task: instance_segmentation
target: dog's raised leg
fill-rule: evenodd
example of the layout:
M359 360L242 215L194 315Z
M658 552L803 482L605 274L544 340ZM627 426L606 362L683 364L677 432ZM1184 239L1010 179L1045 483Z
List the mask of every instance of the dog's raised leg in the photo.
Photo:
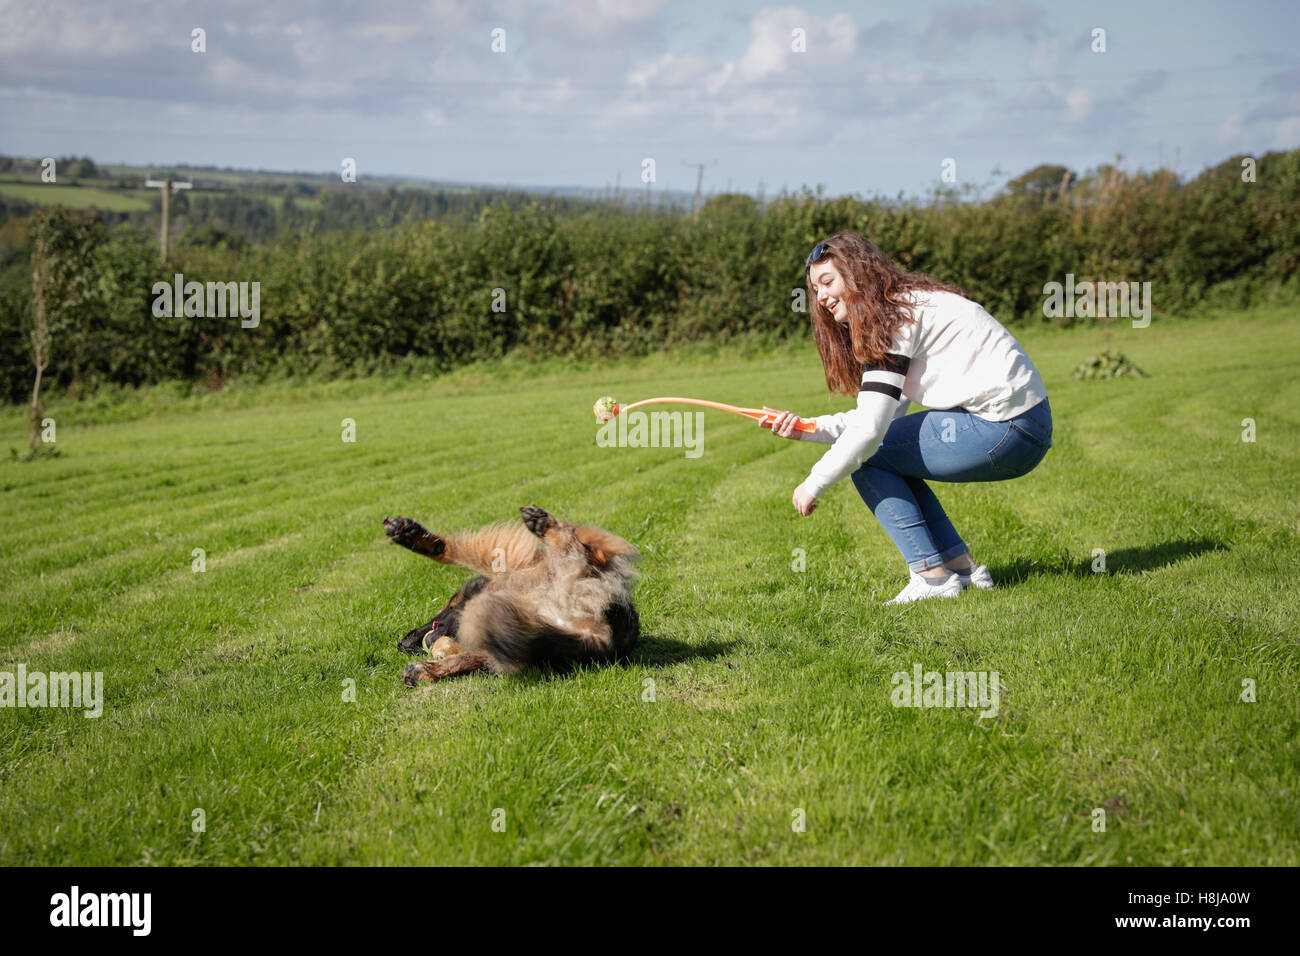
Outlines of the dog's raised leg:
M417 553L438 560L442 560L446 550L446 541L439 536L430 532L417 522L405 517L390 518L384 520L385 531L392 541Z
M540 538L545 538L548 531L559 529L559 522L545 510L534 506L525 506L520 509L523 521L528 530Z
M463 567L490 578L504 572L521 570L538 564L541 559L537 542L520 526L493 525L474 533L454 535L440 535L429 531L413 519L400 518L385 518L385 529L391 541L441 563Z
M520 508L525 526L545 544L562 552L573 550L575 544L580 548L589 565L598 571L604 570L611 559L619 555L637 556L636 548L624 539L600 528L562 523L542 509L532 506Z
M520 510L524 526L546 546L562 553L569 551L574 547L573 526L561 522L544 510L534 506L523 506Z

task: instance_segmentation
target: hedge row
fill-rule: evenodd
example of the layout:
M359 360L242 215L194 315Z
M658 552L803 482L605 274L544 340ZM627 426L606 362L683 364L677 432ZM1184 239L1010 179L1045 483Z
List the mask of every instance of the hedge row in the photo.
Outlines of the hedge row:
M1236 158L1184 185L1166 172L1126 174L1105 167L1059 190L1007 192L987 202L961 202L951 194L927 205L813 195L782 196L762 206L747 196L722 195L707 202L697 218L670 212L628 212L612 207L562 214L542 206L493 206L468 223L421 222L365 231L283 235L260 247L181 247L164 265L152 240L123 225L87 245L80 258L97 292L57 329L47 381L83 385L254 375L287 369L325 374L350 369L381 370L412 356L447 367L523 349L538 354L593 355L665 348L682 341L807 335L807 314L796 310L806 251L828 233L848 229L866 234L905 267L957 283L1007 325L1043 320L1043 284L1065 278L1151 282L1154 316L1183 313L1205 303L1242 305L1266 295L1292 294L1300 250L1300 150L1260 157L1251 183ZM23 333L32 309L31 268L21 219L0 227L0 356L11 401L24 399L32 377ZM260 283L260 322L244 329L238 317L154 316L154 283L171 281L177 272L187 281Z

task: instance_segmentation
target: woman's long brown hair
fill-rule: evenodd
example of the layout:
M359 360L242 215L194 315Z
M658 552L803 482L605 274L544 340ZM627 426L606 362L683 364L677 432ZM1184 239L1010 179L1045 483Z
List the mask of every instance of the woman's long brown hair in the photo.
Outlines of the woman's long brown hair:
M806 267L805 278L809 294L813 334L825 369L828 389L853 397L860 389L863 365L880 361L889 349L896 331L903 323L913 321L910 306L902 297L913 290L942 291L965 295L959 287L938 281L926 275L901 271L873 242L856 233L840 232L825 239L828 250L818 262L829 258L844 279L845 291L843 298L849 317L848 325L841 325L818 303L810 271L816 264Z

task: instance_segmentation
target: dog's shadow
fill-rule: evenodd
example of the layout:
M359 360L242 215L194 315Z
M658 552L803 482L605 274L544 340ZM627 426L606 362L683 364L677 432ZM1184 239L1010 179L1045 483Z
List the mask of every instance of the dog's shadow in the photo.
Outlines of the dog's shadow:
M659 637L643 633L637 644L625 660L617 664L589 665L595 668L622 667L664 668L692 659L713 660L724 656L739 643L733 640L723 641L712 640L699 644L691 644L671 638ZM514 680L530 683L540 683L556 680L562 681L573 676L582 667L569 669L532 666L514 676Z
M662 668L696 658L711 660L724 656L739 643L733 640L722 641L712 640L699 644L691 644L676 639L643 633L635 647L628 656L627 663L631 665Z
M1202 538L1173 540L1153 546L1105 550L1105 574L1134 575L1169 566L1185 558L1231 548L1228 543L1215 539ZM1070 558L1058 563L1047 563L1040 561L1018 560L1003 564L989 564L990 573L998 587L1021 584L1033 575L1056 574L1086 579L1102 572L1093 570L1094 557L1084 558Z

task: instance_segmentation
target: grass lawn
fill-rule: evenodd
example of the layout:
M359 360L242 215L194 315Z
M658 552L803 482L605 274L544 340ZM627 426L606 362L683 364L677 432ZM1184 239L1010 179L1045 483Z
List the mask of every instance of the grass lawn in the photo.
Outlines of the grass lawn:
M131 190L82 185L75 186L57 183L42 183L35 176L28 181L0 181L0 193L19 200L47 206L62 205L70 209L94 209L123 212L150 210L152 199L156 199L161 190L142 186ZM265 200L278 209L284 205L284 194L250 190L235 194ZM219 198L226 194L211 189L195 188L185 195L192 202L200 198ZM321 203L319 197L294 196L294 201L301 209L317 209Z
M567 369L556 363L470 368L433 381L367 380L251 387L176 401L162 388L116 403L53 404L60 457L0 463L0 670L104 672L103 716L90 720L74 709L0 709L0 861L6 864L1300 864L1299 538L1300 327L1292 307L1118 330L1116 341L1152 378L1077 384L1068 372L1101 345L1098 331L1017 331L1050 388L1056 444L1038 469L1017 481L935 486L956 526L1000 586L899 608L881 606L906 583L906 566L846 478L802 519L789 496L825 447L779 440L743 418L706 411L703 455L689 459L681 448L597 448L590 406L598 396L685 395L820 414L852 403L830 400L811 344L776 354L704 353ZM513 519L525 503L623 534L644 552L638 598L644 634L630 667L504 678L473 677L405 690L397 638L428 618L467 576L387 543L381 519L404 514L442 531ZM892 707L892 674L924 670L997 671L1005 693L992 719L972 709ZM22 410L0 411L0 447L24 447ZM343 418L356 420L356 443L340 440ZM206 551L206 572L191 571L194 548ZM1255 420L1256 441L1242 442L1243 418Z
M127 212L147 210L150 206L144 190L123 190L90 186L75 186L57 183L25 182L0 182L0 192L15 199L42 205L62 205L70 209L95 209Z

